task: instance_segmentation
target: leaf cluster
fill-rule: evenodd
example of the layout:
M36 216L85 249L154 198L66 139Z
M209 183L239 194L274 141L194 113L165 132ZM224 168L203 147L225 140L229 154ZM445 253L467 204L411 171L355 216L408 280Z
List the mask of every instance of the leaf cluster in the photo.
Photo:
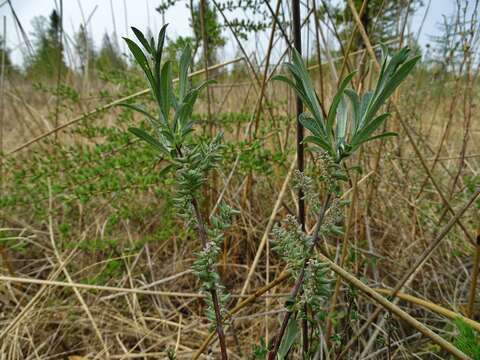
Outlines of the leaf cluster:
M129 130L138 137L147 142L166 158L172 160L180 155L182 146L193 129L192 111L200 91L212 81L204 82L195 88L189 85L188 73L191 63L191 51L188 46L183 50L179 64L179 84L176 91L173 87L172 70L172 64L169 60L162 62L163 47L165 39L166 25L161 28L157 42L153 37L148 41L138 29L132 27L133 32L143 47L145 52L132 39L124 38L130 50L136 61L142 69L150 86L151 92L158 106L159 111L157 115L153 115L140 105L123 103L123 106L130 108L144 115L149 121L155 131L153 135L140 128L130 128Z
M274 78L284 82L294 89L303 102L308 111L300 115L299 122L312 133L303 141L312 143L330 156L338 163L356 151L362 144L378 138L395 135L387 132L374 136L375 131L388 119L389 113L376 114L411 71L419 59L418 56L409 59L410 50L406 47L389 58L385 46L382 50L382 64L378 80L375 89L360 95L348 86L356 72L350 73L342 80L329 108L328 114L324 117L318 98L306 67L297 51L293 49L292 62L287 62L285 66L293 78L291 79L283 75L278 75Z

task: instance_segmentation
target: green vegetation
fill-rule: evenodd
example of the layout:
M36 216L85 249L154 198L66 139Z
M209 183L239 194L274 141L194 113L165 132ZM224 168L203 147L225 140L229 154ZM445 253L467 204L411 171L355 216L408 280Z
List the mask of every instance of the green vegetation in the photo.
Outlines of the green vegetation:
M133 37L125 40L126 55L113 32L105 33L101 44L95 44L87 25L66 32L56 10L48 19L36 17L33 47L23 67L12 63L10 49L6 50L0 140L0 352L6 359L55 358L81 359L142 357L177 359L265 359L442 358L479 359L478 276L480 253L478 232L480 144L475 113L478 101L478 14L467 0L459 0L454 16L446 18L433 47L418 50L417 38L404 23L415 15L421 2L368 1L366 16L354 17L362 5L324 1L301 3L303 55L290 48L291 4L256 0L208 1L202 14L200 1L182 1L189 11L190 34L176 37L164 25L158 35L132 28ZM304 170L297 169L299 124L303 126ZM227 47L244 59L226 65L219 63ZM164 16L179 3L170 0L152 4ZM297 95L303 105L303 114L295 115ZM302 201L306 204L304 222L299 210ZM207 34L200 30L203 13ZM216 68L205 74L205 63ZM262 48L271 37L271 49ZM393 40L402 35L402 46Z

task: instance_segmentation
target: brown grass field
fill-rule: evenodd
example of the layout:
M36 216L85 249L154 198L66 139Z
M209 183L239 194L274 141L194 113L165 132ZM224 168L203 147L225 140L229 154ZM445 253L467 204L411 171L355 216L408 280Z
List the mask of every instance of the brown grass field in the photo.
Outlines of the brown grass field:
M127 128L142 121L142 116L111 104L126 96L153 109L155 105L149 94L135 95L146 87L142 74L132 66L114 75L100 76L94 68L85 76L69 70L62 75L61 85L54 79L42 79L42 87L20 74L2 72L1 103L0 276L0 359L221 359L218 340L204 314L205 306L199 283L191 268L201 243L176 215L173 205L175 178L157 176L165 163L127 132ZM479 261L480 257L480 203L477 197L480 184L480 123L478 119L478 48L475 37L466 36L464 44L470 46L448 71L422 62L398 89L385 107L391 114L382 131L395 131L399 136L369 142L345 162L350 178L340 186L343 200L348 200L341 223L343 235L322 237L318 252L328 265L333 290L325 304L319 340L321 350L311 359L455 359L431 334L454 344L458 331L453 321L460 316L476 333L480 331ZM221 199L239 212L225 235L217 265L221 280L231 295L228 305L229 325L224 327L230 359L253 359L252 348L263 338L268 343L277 333L293 283L272 244L271 229L289 214L297 213L298 198L291 181L295 167L296 111L294 93L282 83L271 80L271 74L282 72L282 59L269 59L267 55L241 54L235 65L209 64L208 76L217 80L198 100L193 113L199 124L194 133L204 136L223 132L227 150L215 175L210 175L202 190L201 212L207 217ZM344 44L346 53L323 46L321 65L312 56L309 72L322 104L330 104L345 69L361 69L350 86L361 91L373 88L379 71L364 38L359 51L347 48L348 38ZM315 179L318 174L316 155L305 153L307 172ZM317 219L307 204L306 229L312 233ZM206 77L201 63L192 77L194 83ZM290 359L302 358L297 346L288 355ZM360 165L361 172L350 169Z

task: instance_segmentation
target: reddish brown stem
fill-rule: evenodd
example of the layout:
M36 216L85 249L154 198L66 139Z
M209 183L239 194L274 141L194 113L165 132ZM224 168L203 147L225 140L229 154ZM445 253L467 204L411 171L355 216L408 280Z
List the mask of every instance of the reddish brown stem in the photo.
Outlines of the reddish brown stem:
M312 243L308 252L308 254L312 254L314 250L318 243L320 236L320 229L323 223L325 216L325 214L329 206L332 195L328 194L322 209L318 216L317 223L313 237ZM275 339L275 343L273 349L269 352L268 359L272 360L276 359L277 354L291 316L293 313L293 311L288 311L285 315L279 332ZM294 286L290 293L290 298L295 299L299 292L303 283L306 268L311 257L309 255L305 260L299 275L298 276Z

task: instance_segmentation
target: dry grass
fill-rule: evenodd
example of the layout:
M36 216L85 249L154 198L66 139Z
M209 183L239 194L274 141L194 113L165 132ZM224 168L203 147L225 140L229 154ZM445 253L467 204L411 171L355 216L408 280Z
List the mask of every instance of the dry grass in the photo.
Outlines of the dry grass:
M2 247L0 286L0 359L75 359L74 355L90 359L166 358L168 350L175 350L178 359L191 359L211 332L202 313L204 305L197 292L198 284L190 269L198 244L190 239L176 222L180 232L162 241L150 241L134 251L122 251L165 225L161 213L141 223L124 219L112 231L105 227L116 211L105 200L91 201L85 205L78 202L78 223L69 240L77 243L90 238L114 238L119 248L116 259L121 265L121 270L100 284L85 284L86 280L102 274L111 258L101 251L86 251L78 245L68 248L58 246L59 220L53 217L63 205L50 195L50 221L40 222L24 213L1 213L0 239L4 233L26 246L22 253ZM265 104L259 124L266 129L261 137L261 146L288 159L286 163L273 163L270 177L257 170L248 178L231 163L219 176L217 189L210 189L215 200L220 196L241 213L228 234L220 267L223 282L233 294L232 307L248 298L248 305L232 315L232 325L226 329L231 359L245 359L261 336L272 337L277 328L290 283L285 281L267 290L261 288L275 279L284 279L284 265L277 260L268 243L270 229L283 215L295 211L297 201L288 181L294 134L294 118L286 122L281 119L293 113L294 97L282 86L269 82L265 90ZM388 127L399 132L399 138L369 145L349 164L360 163L363 169L354 204L345 221L351 224L348 241L346 269L370 287L393 289L428 248L439 231L451 218L436 189L428 179L419 159L394 113ZM477 108L476 80L458 76L442 78L420 71L401 88L395 102L410 133L438 185L456 212L468 199L468 183L479 180L480 158L480 126L472 113ZM475 248L457 224L449 232L422 267L409 281L397 305L438 334L448 336L453 331L447 310L466 315ZM28 141L53 129L51 112L55 105L55 96L33 92L30 84L10 79L6 84L5 133L4 149L7 153ZM436 358L438 349L406 323L390 316L382 317L359 336L346 357L352 359L364 352L362 359L391 359ZM260 85L247 75L241 79L220 78L222 82L212 88L212 113L241 112L253 117ZM359 320L350 321L342 333L345 345L375 310L376 305L370 298L357 295L352 302ZM86 96L60 114L60 124L105 103ZM472 239L478 226L478 202L460 218ZM95 117L95 122L116 127L119 110L108 108ZM29 157L40 150L55 153L53 144L41 141L12 156ZM233 125L226 135L227 139L249 141L246 123ZM340 264L342 238L325 239L323 246ZM335 77L325 65L322 79L328 100L336 86ZM342 316L348 306L347 284L340 282L337 310ZM93 144L90 140L60 132L59 137L63 144ZM154 189L148 189L131 205L135 208L151 205ZM214 339L201 358L218 358L218 345ZM114 100L123 89L110 84L108 90ZM480 321L479 299L473 306L472 318ZM371 75L367 75L364 86L368 87L375 68L368 62ZM376 330L379 334L378 341L366 347ZM427 300L427 308L407 296ZM313 228L314 219L307 217L307 229ZM197 111L203 115L207 106L203 102ZM428 307L431 302L443 308Z

